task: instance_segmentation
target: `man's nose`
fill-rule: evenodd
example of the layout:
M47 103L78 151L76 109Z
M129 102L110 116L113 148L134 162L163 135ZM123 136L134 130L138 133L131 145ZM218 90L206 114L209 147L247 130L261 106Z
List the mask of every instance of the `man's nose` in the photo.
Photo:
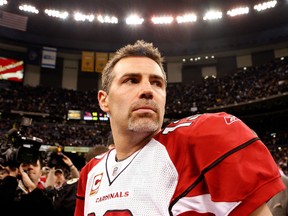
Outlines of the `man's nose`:
M140 98L152 99L153 97L153 90L150 82L148 81L144 81L146 82L141 83L140 96Z

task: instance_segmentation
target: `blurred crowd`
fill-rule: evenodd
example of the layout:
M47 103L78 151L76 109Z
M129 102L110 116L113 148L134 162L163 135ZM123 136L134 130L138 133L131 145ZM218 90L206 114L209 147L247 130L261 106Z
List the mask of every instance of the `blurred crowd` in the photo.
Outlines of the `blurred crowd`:
M44 144L49 145L74 146L85 146L90 147L96 144L103 144L105 143L110 132L110 126L108 122L98 123L92 124L72 123L67 121L59 122L50 122L46 119L40 120L33 120L33 124L29 128L29 135L41 138L44 142ZM18 115L7 118L0 118L0 138L1 142L5 142L7 138L5 136L11 128L20 128L21 118Z
M45 144L54 145L58 144L62 146L82 146L91 147L97 145L105 145L110 132L110 126L108 121L104 122L67 120L67 114L68 110L89 110L100 111L97 98L97 90L93 89L88 91L78 91L42 86L33 87L17 83L0 80L0 111L2 114L0 118L0 143L7 142L7 132L13 127L18 128L22 117L20 114L13 114L12 111L33 112L41 115L29 116L34 120L29 132L34 136L42 138ZM278 59L272 62L260 66L241 69L236 73L220 78L211 78L203 79L202 84L184 83L168 83L167 92L166 115L167 122L171 121L174 117L178 118L184 116L207 112L209 108L233 105L243 103L248 106L251 101L259 100L275 96L281 96L288 92L288 58L282 60ZM288 133L287 125L274 131L271 129L271 125L258 123L259 127L261 126L261 131L256 131L265 144L269 147L278 164L280 165L285 173L288 173L288 154L286 146L288 146ZM44 117L40 114L49 114L49 117Z
M220 78L203 78L202 84L184 83L168 83L167 92L167 98L166 115L186 113L205 112L208 108L228 105L246 102L277 95L288 91L288 58L281 60L277 59L274 61L261 66L249 67L245 69L241 69L236 73ZM97 90L93 89L85 91L77 91L65 89L41 86L33 87L16 83L10 83L2 81L0 83L1 94L0 97L0 111L5 112L9 112L12 110L18 110L48 114L52 117L58 117L61 119L66 118L68 110L91 110L100 111L97 98Z
M184 83L169 83L167 90L167 103L166 114L175 113L181 114L182 113L198 112L203 113L209 108L229 105L243 103L280 94L288 91L288 60L282 59L284 60L276 60L270 63L255 67L250 67L241 69L236 73L220 78L211 78L203 79L203 83L196 85Z

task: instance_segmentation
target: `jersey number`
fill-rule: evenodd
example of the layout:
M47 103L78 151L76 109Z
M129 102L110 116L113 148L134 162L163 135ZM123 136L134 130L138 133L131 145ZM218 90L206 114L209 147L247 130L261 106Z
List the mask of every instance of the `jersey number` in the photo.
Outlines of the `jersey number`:
M196 115L183 119L182 120L173 122L174 123L169 126L168 126L163 130L162 134L166 135L167 134L172 132L178 128L181 127L187 127L191 125L193 121L194 120L200 116L200 114L198 115Z

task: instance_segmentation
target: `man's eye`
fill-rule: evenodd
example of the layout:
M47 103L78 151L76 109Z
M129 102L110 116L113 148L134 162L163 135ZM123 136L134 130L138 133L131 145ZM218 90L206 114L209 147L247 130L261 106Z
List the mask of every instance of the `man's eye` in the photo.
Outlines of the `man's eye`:
M163 83L159 81L153 81L152 84L158 86L158 87L162 87L163 85Z
M128 79L127 79L123 82L126 83L137 83L137 79L135 78L130 78Z

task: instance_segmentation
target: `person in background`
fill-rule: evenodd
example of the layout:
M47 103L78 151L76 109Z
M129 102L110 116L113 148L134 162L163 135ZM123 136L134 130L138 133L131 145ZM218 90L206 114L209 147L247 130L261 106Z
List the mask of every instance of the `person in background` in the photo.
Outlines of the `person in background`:
M7 175L8 177L9 173L9 172L4 166L0 165L0 185L2 181Z
M116 148L115 147L114 141L112 133L110 133L107 140L107 145L109 150L114 149L112 148Z
M6 167L9 173L3 180L0 186L0 206L1 210L6 209L1 215L7 215L11 216L26 215L32 216L36 215L49 216L53 215L53 206L51 201L45 192L44 187L44 183L40 181L41 171L41 167L40 158L36 161L31 162L25 164L21 163L19 167Z
M267 204L273 215L274 216L288 216L288 178L281 169L279 169L281 176L282 179L286 187L286 189L278 193L270 199L267 203Z
M285 188L279 174L277 166L269 151L256 134L238 118L225 112L200 114L188 117L172 122L162 129L165 111L167 79L162 64L163 60L158 49L151 44L141 40L133 44L128 45L117 51L114 57L110 59L102 73L102 89L98 91L98 99L101 109L109 114L111 129L113 136L115 147L101 158L94 158L82 168L78 182L77 198L75 216L90 215L217 215L237 216L241 215L262 216L269 216L271 213L265 202Z
M51 168L47 178L45 186L46 186L46 191L53 203L54 209L54 216L70 216L74 214L76 199L77 183L79 176L79 171L74 165L71 159L66 155L62 153L59 153L59 158L60 156L69 169L68 173L61 169L55 169L55 167Z
M87 163L93 158L98 155L100 155L108 151L109 149L109 148L103 145L95 145L95 146L90 148L88 152L86 153L85 158L85 163Z
M50 168L46 166L42 167L41 171L41 175L40 180L45 183L47 178L50 171Z

